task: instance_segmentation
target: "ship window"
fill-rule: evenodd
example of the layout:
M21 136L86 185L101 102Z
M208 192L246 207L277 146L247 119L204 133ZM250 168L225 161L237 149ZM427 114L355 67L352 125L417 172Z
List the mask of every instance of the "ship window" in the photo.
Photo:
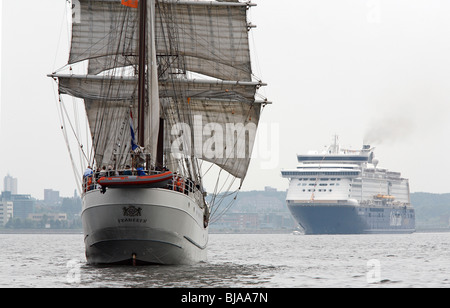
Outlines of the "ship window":
M333 183L328 184L331 186L332 186L336 185Z
M319 180L324 181L328 181L330 179L326 178L322 178Z
M303 192L305 192L305 189L303 189Z
M329 184L323 183L318 184L321 186L327 186Z
M337 178L332 178L329 180L335 181L336 179Z
M332 189L329 189L329 192L332 192Z

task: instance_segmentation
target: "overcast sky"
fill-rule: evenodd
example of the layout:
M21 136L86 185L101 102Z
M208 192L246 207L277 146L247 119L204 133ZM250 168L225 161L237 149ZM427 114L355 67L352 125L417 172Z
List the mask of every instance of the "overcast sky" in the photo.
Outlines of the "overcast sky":
M252 163L242 190L264 189L268 185L284 191L288 186L288 181L280 176L280 169L296 168L296 153L325 149L336 133L343 146L358 150L365 141L376 147L375 155L380 161L379 166L401 172L404 177L409 178L412 192L424 191L438 193L450 193L449 177L450 171L450 27L450 0L257 0L258 6L251 8L249 20L258 27L251 30L255 74L269 85L260 92L274 103L265 108ZM18 179L19 193L26 193L42 199L45 187L59 190L63 196L71 196L76 187L69 157L60 128L54 82L45 75L66 64L68 53L68 28L65 18L66 0L23 0L19 1L1 1L1 39L0 180L8 173Z

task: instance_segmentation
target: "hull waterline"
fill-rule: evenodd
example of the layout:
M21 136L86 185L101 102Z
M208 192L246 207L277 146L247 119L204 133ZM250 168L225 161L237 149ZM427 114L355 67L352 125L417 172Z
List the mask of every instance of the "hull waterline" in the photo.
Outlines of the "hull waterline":
M303 229L306 234L349 234L388 233L392 234L397 233L413 233L415 230L414 210L402 208L377 207L346 205L337 205L333 204L327 205L322 204L318 205L310 204L296 204L288 203L288 207L292 215Z

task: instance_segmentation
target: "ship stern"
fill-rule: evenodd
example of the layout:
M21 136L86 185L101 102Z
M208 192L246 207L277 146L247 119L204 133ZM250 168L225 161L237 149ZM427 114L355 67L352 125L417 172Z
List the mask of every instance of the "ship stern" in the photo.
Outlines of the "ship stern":
M208 227L204 226L202 209L197 205L194 199L184 194L166 189L152 188L137 188L131 189L115 188L107 190L104 194L97 190L86 193L83 199L83 205L82 218L87 261L91 264L190 264L206 260L206 248L208 240Z

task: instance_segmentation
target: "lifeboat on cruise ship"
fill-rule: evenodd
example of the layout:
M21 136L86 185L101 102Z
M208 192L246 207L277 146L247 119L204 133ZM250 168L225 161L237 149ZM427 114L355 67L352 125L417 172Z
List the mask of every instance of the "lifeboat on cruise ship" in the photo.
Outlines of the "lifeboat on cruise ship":
M378 194L373 197L376 199L392 200L396 199L395 198L395 197L391 195L388 195Z
M138 176L119 176L101 177L97 182L103 187L115 188L124 187L145 187L152 188L165 187L172 178L173 177L173 173L169 171L166 172L152 175Z

